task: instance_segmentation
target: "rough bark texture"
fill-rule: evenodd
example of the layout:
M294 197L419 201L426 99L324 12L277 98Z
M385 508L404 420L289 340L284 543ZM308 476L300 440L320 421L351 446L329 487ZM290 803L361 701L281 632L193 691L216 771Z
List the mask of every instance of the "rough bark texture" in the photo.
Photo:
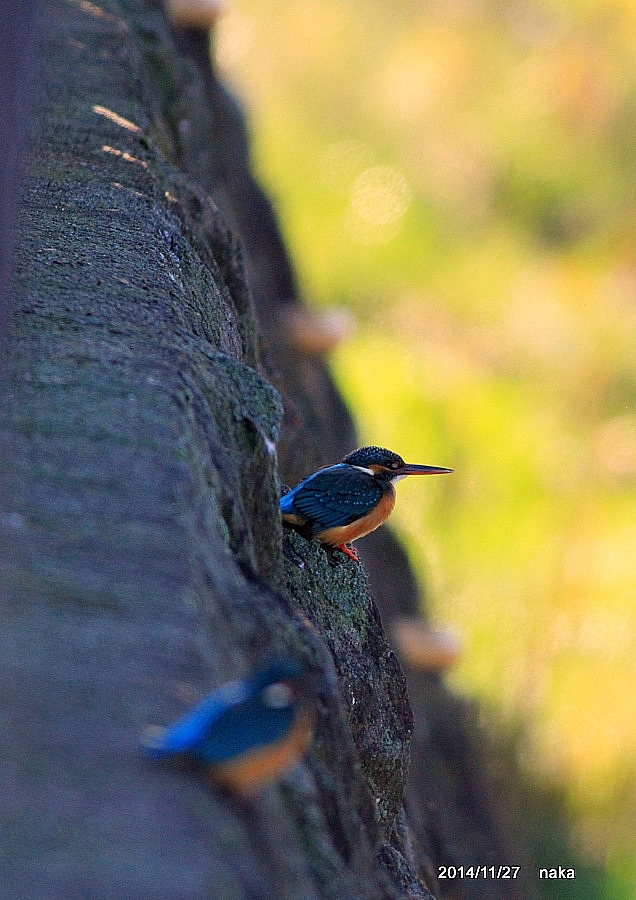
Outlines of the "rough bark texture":
M0 0L0 20L2 24L2 40L0 44L0 366L2 359L6 326L10 304L10 291L13 268L13 250L17 194L25 129L30 106L37 5L36 0Z
M438 796L426 770L415 769L410 823L404 805L413 723L404 674L385 634L362 567L280 528L277 445L284 479L291 480L352 447L354 430L321 360L280 353L280 310L299 299L270 205L250 176L243 122L233 99L205 67L201 34L171 34L160 6L138 0L51 0L43 33L38 92L23 192L18 277L2 392L0 716L0 896L7 898L294 898L429 898L437 862L460 861L462 847L485 865L481 852L502 849L479 779L442 771L453 755L432 745L447 696L438 679L414 676L417 763L433 766L442 785ZM138 737L147 722L168 722L217 684L245 673L273 654L288 651L331 671L331 686L319 700L316 740L306 758L255 800L240 801L210 789L192 774L149 764L138 755ZM401 556L396 583L388 587L381 554L400 554L388 531L366 552L375 595L387 615L418 605L414 583ZM446 896L482 897L478 889L456 885ZM259 323L268 350L259 357Z

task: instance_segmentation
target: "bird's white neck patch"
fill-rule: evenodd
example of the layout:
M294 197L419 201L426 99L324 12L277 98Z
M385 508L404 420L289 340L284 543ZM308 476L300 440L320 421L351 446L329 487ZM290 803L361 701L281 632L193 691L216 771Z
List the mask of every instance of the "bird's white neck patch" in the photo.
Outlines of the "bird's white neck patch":
M265 705L273 709L282 709L291 705L294 696L291 687L283 682L276 682L266 687L262 692L262 698Z
M358 469L358 470L370 475L372 476L376 475L372 469L365 467L353 465L352 468Z
M390 480L391 483L395 483L407 477L405 474L396 474L391 477Z

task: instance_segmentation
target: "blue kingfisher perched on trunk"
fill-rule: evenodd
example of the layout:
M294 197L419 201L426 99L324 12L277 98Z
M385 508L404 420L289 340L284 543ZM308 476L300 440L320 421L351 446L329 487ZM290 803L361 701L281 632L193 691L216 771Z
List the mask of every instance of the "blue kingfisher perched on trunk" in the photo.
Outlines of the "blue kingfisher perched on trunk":
M315 702L325 683L324 676L307 668L292 658L278 659L243 680L233 681L221 686L169 727L150 726L143 732L142 749L146 756L156 759L188 761L204 771L214 783L242 795L250 794L262 785L279 777L305 752L311 740L315 716Z
M284 524L294 528L307 538L316 538L325 544L336 547L355 560L359 560L356 551L347 544L377 529L389 516L395 504L395 483L408 475L419 475L449 473L452 469L433 466L408 464L395 452L374 446L366 446L351 452L340 463L318 470L280 499L280 507Z

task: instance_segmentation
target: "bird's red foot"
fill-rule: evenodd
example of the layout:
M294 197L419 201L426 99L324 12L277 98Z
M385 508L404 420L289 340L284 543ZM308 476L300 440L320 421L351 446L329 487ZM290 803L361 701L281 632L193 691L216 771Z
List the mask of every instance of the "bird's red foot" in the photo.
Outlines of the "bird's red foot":
M341 550L344 554L353 560L359 563L359 557L357 552L354 546L350 544L342 543L344 544L337 545L337 549Z

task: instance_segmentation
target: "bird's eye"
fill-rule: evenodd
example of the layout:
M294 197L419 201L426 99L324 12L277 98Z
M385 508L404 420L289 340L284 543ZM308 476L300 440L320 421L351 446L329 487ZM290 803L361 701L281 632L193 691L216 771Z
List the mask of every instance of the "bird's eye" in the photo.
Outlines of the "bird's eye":
M274 709L281 709L291 704L294 695L291 687L283 682L278 682L268 686L263 690L261 695L264 705Z
M398 462L396 461L394 461L390 463L389 468L393 470L398 469L400 466Z

